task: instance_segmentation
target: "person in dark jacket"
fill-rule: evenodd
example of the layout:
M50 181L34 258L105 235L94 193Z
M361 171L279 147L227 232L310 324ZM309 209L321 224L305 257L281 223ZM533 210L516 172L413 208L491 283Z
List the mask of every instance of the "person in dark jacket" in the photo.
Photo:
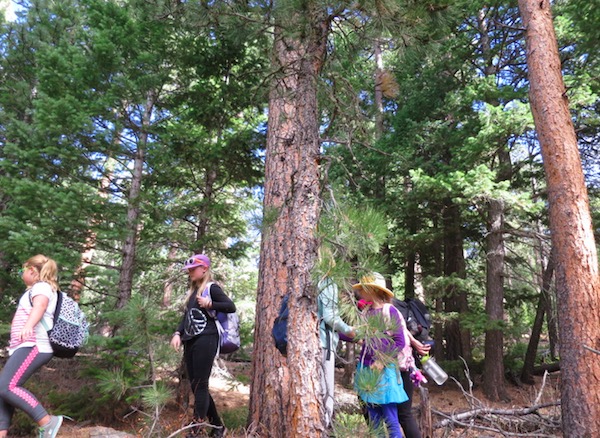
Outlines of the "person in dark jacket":
M209 257L203 254L195 254L186 261L183 269L187 270L191 284L186 298L184 315L170 342L171 346L178 352L182 344L184 348L184 359L195 399L194 412L194 423L200 424L207 423L211 425L211 436L216 437L224 436L225 429L209 390L209 379L218 349L219 343L219 334L216 322L216 312L232 313L236 311L235 305L232 301L223 291L220 286L212 282L212 276L210 268L211 263ZM195 427L187 437L194 437L200 430Z

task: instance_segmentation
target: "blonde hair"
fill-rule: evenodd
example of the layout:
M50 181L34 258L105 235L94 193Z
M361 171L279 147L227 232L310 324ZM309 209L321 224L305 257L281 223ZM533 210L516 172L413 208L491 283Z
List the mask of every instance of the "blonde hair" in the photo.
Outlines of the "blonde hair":
M39 280L50 284L53 291L57 292L59 288L58 281L58 267L56 262L52 259L40 254L30 257L24 264L24 267L29 267L34 268L38 272Z
M213 280L212 273L210 267L208 267L204 275L201 280L192 282L188 291L185 301L186 307L188 303L195 290L196 290L200 293L202 293L206 287L209 282Z

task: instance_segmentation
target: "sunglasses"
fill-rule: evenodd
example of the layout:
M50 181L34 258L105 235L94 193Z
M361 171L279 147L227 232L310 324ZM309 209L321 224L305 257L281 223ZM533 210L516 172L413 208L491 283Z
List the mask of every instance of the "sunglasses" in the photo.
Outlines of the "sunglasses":
M200 267L198 266L207 267L204 265L204 261L191 257L185 262L185 266L188 266L199 262L203 264L193 267Z
M19 276L21 276L28 270L32 268L30 267L23 267L21 268L17 271Z

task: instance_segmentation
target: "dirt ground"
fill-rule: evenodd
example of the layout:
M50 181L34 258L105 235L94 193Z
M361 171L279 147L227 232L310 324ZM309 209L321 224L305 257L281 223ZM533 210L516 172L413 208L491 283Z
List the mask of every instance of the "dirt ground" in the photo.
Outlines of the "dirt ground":
M541 377L537 377L535 385L518 386L506 383L510 401L493 403L487 402L479 386L475 386L471 391L462 389L456 381L448 380L441 388L431 382L426 385L433 414L432 418L434 426L444 419L444 415L450 415L483 408L509 411L559 400L558 375L549 375L544 382ZM222 362L211 378L211 392L220 412L224 417L227 425L227 414L234 416L237 424L243 424L246 416L249 399L249 386L234 379L238 377L243 383L249 381L250 363ZM60 432L58 437L100 438L142 437L140 422L132 416L122 423L98 425L86 424L76 424L66 421ZM445 437L489 438L505 436L484 428L457 427L456 423L453 427L435 429L432 438ZM191 416L191 407L187 413L179 406L171 406L161 413L161 422L164 430L171 434L186 424ZM337 410L350 414L359 412L355 391L336 384L336 396ZM560 437L559 432L549 434L514 429L517 437ZM242 427L227 431L230 438L243 438L247 436ZM361 438L368 435L360 420L353 438ZM415 410L421 402L420 392L416 389L413 406ZM545 413L557 415L560 411L559 407L546 408ZM336 379L341 380L342 370L337 370ZM181 438L186 435L180 433L174 436ZM498 422L503 421L502 416L498 416Z

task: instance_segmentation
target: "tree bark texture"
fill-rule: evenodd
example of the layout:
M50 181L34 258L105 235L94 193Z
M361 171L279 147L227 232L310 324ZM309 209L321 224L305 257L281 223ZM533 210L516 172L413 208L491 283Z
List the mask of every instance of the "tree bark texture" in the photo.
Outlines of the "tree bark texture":
M281 26L276 26L273 62L276 73L270 90L267 146L265 166L264 218L256 311L253 364L249 419L250 427L259 437L319 437L325 434L320 378L321 372L321 349L318 334L316 291L311 273L316 261L318 245L316 231L320 208L319 176L320 143L318 134L317 89L317 77L322 66L329 24L324 13L309 5L309 10L297 16L295 21L304 27L304 31L293 34L287 33ZM286 359L275 349L271 336L271 329L282 299L285 294L289 295L288 354Z
M466 274L462 234L460 224L460 213L457 206L451 200L447 200L443 212L444 242L444 276L449 277L453 276L460 279L464 279ZM461 357L470 362L472 358L471 339L470 331L460 326L459 318L455 318L446 322L444 330L446 343L446 359L457 360ZM446 312L456 312L460 314L466 314L468 310L467 293L455 285L450 285L445 292L444 303Z
M589 204L576 137L569 110L549 1L545 0L519 0L519 8L526 31L526 48L530 85L530 101L541 148L548 188L549 214L553 245L556 251L555 275L557 295L559 333L559 349L561 361L561 397L563 432L565 437L600 437L600 362L595 354L582 346L600 349L600 283L598 271L598 261L592 226Z
M503 236L504 220L504 203L497 199L489 199L489 220L487 240L486 268L486 302L485 306L488 322L491 326L485 332L485 351L483 385L483 389L487 399L494 401L508 401L504 377L503 352L503 330L501 325L504 321L504 269L505 249Z

